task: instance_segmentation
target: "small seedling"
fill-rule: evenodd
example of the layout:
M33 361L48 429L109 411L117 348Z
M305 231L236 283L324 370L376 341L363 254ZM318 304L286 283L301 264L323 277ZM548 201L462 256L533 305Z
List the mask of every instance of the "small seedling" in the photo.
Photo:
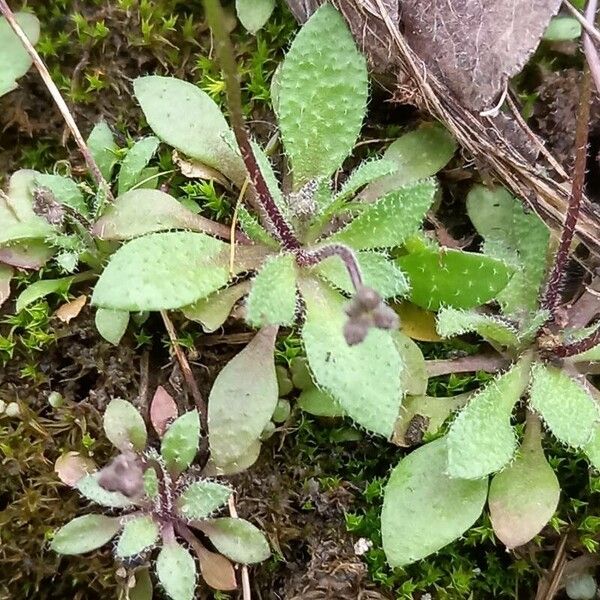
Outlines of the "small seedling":
M120 453L109 465L96 472L94 463L75 453L67 453L58 460L55 468L63 482L74 487L87 499L107 509L122 511L120 515L88 514L74 519L55 533L51 543L52 549L61 554L84 554L102 546L119 536L112 549L117 560L126 564L140 564L148 561L154 551L159 550L155 565L156 575L167 595L174 600L193 600L197 583L197 566L188 546L199 562L201 575L209 585L221 590L236 589L235 573L231 561L247 564L263 561L270 555L269 546L263 534L253 525L243 519L216 516L232 496L233 489L199 474L192 465L199 447L200 425L198 413L194 410L179 416L175 402L163 388L158 388L150 408L150 419L160 442L160 452L147 445L148 435L144 420L132 404L117 398L108 405L104 417L104 433ZM192 529L200 531L217 551L210 550L197 538Z

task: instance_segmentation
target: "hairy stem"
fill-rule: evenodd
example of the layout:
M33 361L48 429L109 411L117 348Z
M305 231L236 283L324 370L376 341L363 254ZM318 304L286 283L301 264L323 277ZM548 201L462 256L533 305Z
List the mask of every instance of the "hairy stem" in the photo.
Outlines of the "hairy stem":
M231 125L245 165L248 173L248 177L267 216L271 222L280 241L286 250L296 250L300 248L300 244L295 234L276 204L270 192L257 162L243 118L241 91L238 71L230 38L225 26L225 17L219 0L204 0L204 4L208 21L214 37L216 50L225 82Z
M558 248L548 280L546 289L541 303L542 307L550 312L552 318L554 317L560 300L560 295L565 277L569 254L580 212L585 178L589 124L591 94L590 83L590 73L588 68L584 68L581 85L575 142L576 142L576 151L572 182L572 187L569 199L568 206Z
M103 191L108 201L114 201L109 184L103 176L88 147L74 119L72 114L42 59L15 18L14 14L5 0L0 0L0 11L25 48L59 110L66 124L77 144L89 171L96 183Z
M339 244L330 244L314 250L300 253L297 256L298 264L305 267L317 265L324 260L332 256L337 256L343 261L353 286L358 291L363 285L361 271L353 251L349 247Z
M575 342L553 348L549 353L551 357L560 358L566 358L580 354L587 351L600 344L600 326L588 336Z

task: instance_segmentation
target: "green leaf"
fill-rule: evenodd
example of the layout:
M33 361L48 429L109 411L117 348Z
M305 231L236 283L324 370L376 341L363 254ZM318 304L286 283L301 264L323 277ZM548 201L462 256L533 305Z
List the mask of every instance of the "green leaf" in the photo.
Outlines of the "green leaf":
M269 234L259 222L257 218L252 214L248 210L243 204L238 207L238 222L241 230L252 240L268 247L279 248L278 242Z
M547 41L567 41L579 38L581 36L582 30L581 24L574 17L559 16L551 19L551 20L542 38Z
M590 440L583 448L583 450L587 457L590 462L596 470L600 470L600 426L597 425L594 429L592 436Z
M595 400L584 387L558 368L537 363L533 366L530 393L530 407L538 413L552 433L558 440L574 448L581 448L586 446L591 440L597 426L600 422L600 412Z
M102 337L110 343L117 346L125 333L129 322L129 312L117 310L98 308L95 317L95 325L97 330Z
M434 180L426 180L402 188L390 193L373 204L365 205L357 217L341 230L330 237L327 241L337 241L347 244L356 250L399 246L410 236L418 230L427 211L433 202L436 186Z
M91 303L101 307L132 312L172 309L182 307L208 295L226 284L229 279L228 256L228 245L201 233L179 232L151 234L128 242L115 253L96 284Z
M147 440L147 433L144 421L137 409L131 403L119 398L115 398L110 402L105 410L103 424L106 436L117 449L124 451L132 448L137 451L141 451L145 448Z
M156 564L156 572L160 582L168 596L173 600L193 600L196 586L196 567L194 559L188 551L182 546L174 542L165 545L161 550L158 556Z
M383 158L384 159L370 160L363 161L350 175L334 198L335 202L339 202L352 197L364 186L376 180L395 173L398 168L397 164L391 160Z
M204 476L213 476L234 475L243 472L252 466L259 457L262 445L260 440L255 440L247 449L243 455L232 462L216 465L211 457L203 471Z
M410 301L429 310L438 310L443 306L468 309L482 305L493 299L508 283L514 271L503 262L483 255L445 248L407 254L396 259L397 264L408 276L410 287Z
M126 521L115 551L115 555L119 558L126 558L138 555L155 544L159 536L159 527L152 517L148 515L144 515Z
M468 404L458 415L452 424L447 436L448 462L447 472L450 477L465 479L477 479L499 470L509 462L515 453L517 442L514 430L511 424L512 411L528 383L529 362L522 360L505 373L486 385L472 397Z
M235 562L243 564L252 564L264 561L270 556L269 545L263 533L251 523L243 519L235 518L220 518L203 522L198 525L209 538L219 552Z
M469 312L453 308L442 308L438 313L436 326L439 334L443 337L447 338L472 332L476 332L490 342L509 347L517 347L519 343L518 331L510 324L493 315L481 314L474 312Z
M494 476L491 482L488 501L490 516L495 535L510 549L526 544L540 532L554 514L558 504L560 493L560 486L554 471L545 458L541 443L542 435L539 420L528 420L524 441L516 458L506 469Z
M249 324L257 328L270 325L277 325L290 326L295 322L296 304L296 275L295 258L291 253L269 256L253 280L246 306L246 319Z
M278 79L278 92L275 104L284 147L291 163L295 191L311 180L320 177L329 177L350 153L360 132L368 95L368 82L366 61L359 51L343 18L331 5L326 4L317 10L301 29L292 44L282 64Z
M142 568L135 571L134 578L135 576L135 585L128 590L129 597L128 600L153 600L153 587L148 568Z
M70 276L65 278L40 280L31 284L17 297L16 304L16 312L19 312L34 302L51 294L58 294L64 296L68 293L70 287L75 277Z
M272 326L261 329L250 343L221 370L214 383L209 396L208 409L208 420L209 440L212 462L218 467L239 461L247 451L249 447L259 439L264 428L270 420L277 403L278 395L278 387L274 362L274 349L277 327Z
M210 96L193 84L174 78L155 76L145 76L134 80L134 93L140 104L149 125L161 140L187 155L221 172L238 185L241 185L246 175L245 168L231 132L220 109Z
M186 488L177 501L177 509L184 519L203 519L211 516L214 512L223 507L233 493L231 488L211 481L206 480L193 483Z
M168 428L162 440L161 447L161 454L169 470L175 474L179 474L188 468L192 463L198 450L200 439L200 422L198 412L194 409L177 418Z
M0 263L0 307L9 298L10 294L10 283L13 277L14 271L12 267L4 264Z
M0 246L7 245L12 245L16 242L26 241L45 238L54 234L56 230L41 218L36 218L25 222L13 223L14 224L7 223L0 231Z
M339 403L333 398L325 392L315 387L310 387L302 391L298 398L297 403L301 410L310 414L317 416L334 418L335 417L343 417L345 414Z
M117 161L116 154L118 148L114 140L114 137L110 128L105 121L100 121L94 127L87 140L87 145L91 153L103 176L107 181L111 180L113 169Z
M0 223L2 226L0 233L8 225L13 225L17 223L24 223L30 221L36 221L43 224L43 219L36 216L33 210L33 192L35 185L35 177L40 174L35 171L23 169L12 174L10 178L8 193L7 195L0 195Z
M422 441L425 434L433 435L439 432L444 423L452 413L465 405L472 395L470 392L451 397L409 396L404 400L399 419L397 420L394 433L393 442L400 446L413 446Z
M52 540L51 547L57 553L70 555L87 553L102 546L112 539L121 529L120 518L93 514L89 514L74 519L57 531Z
M171 196L159 190L143 189L136 189L127 192L118 198L105 210L103 215L97 220L92 229L93 235L106 240L126 240L149 233L173 229L182 229L217 234L218 225L211 221L193 213Z
M373 328L363 342L354 346L349 346L344 338L343 329L347 317L344 312L345 299L327 286L315 280L306 280L301 283L301 289L306 305L306 318L302 333L306 353L313 376L317 385L337 400L348 416L367 429L388 437L392 434L402 399L401 381L400 377L403 366L392 337L389 332Z
M118 195L120 196L131 189L142 180L141 175L158 148L159 144L159 139L153 136L149 136L138 141L129 150L121 165L118 181Z
M0 17L0 96L14 90L17 86L16 80L26 74L32 64L32 60L21 42L4 17ZM28 39L35 45L39 39L40 27L38 19L32 14L19 12L14 15L16 20L24 31Z
M405 295L409 289L408 281L401 270L384 254L371 251L364 251L355 253L364 280L364 284L375 289L384 298L396 297ZM313 268L313 272L329 282L342 291L351 295L354 294L355 290L343 261L337 256L331 256L321 262Z
M444 127L437 123L425 123L418 128L405 134L392 143L383 155L383 159L393 162L396 167L394 173L381 178L369 185L360 195L361 199L369 202L373 202L405 186L434 175L450 161L456 150L457 146L455 139Z
M441 438L414 451L401 461L393 470L385 490L381 522L383 547L389 564L393 567L401 567L419 560L439 550L459 537L476 522L483 509L487 493L487 480L470 481L461 479L451 479L446 473L447 448L445 439Z
M121 493L108 491L100 486L98 482L98 474L88 474L79 479L74 487L87 499L101 506L112 508L127 508L132 506L132 501Z
M201 324L203 329L207 333L211 333L219 329L225 322L229 316L234 306L241 298L247 294L250 288L250 282L244 281L240 283L224 288L215 292L209 296L182 308L182 312L187 319L192 320Z
M159 483L155 468L154 467L150 467L145 470L143 474L144 492L150 499L154 499L158 495L159 489Z
M275 0L236 0L236 9L238 17L244 28L252 34L254 34L264 26L270 17L275 6Z
M487 255L507 263L515 268L515 273L509 283L497 298L506 314L519 316L537 310L539 292L546 272L549 237L548 228L535 213L526 213L521 203L513 197L503 188L488 189L482 186L475 186L470 192L467 199L467 210L470 218L478 232L485 240L483 251Z
M85 216L89 215L89 210L81 190L77 184L72 179L58 175L39 173L35 179L36 187L45 187L49 189L59 203L71 208L81 215Z
M400 331L393 331L392 336L397 350L404 366L401 376L401 389L404 394L420 396L426 393L428 382L428 375L424 357L418 345L405 334Z

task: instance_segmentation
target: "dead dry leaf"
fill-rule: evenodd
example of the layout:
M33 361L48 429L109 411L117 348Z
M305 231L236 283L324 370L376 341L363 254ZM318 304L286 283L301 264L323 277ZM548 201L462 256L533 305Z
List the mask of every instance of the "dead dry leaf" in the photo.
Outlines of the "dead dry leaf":
M222 591L228 591L235 590L237 586L234 567L230 561L224 556L209 551L199 544L195 549L199 559L202 576L207 584L214 589Z
M74 487L79 480L85 475L93 473L97 470L96 464L90 459L82 456L77 452L71 451L64 454L57 459L55 463L54 469L61 481L67 485Z
M202 163L182 158L175 150L172 157L174 162L179 168L183 176L190 178L204 179L205 180L214 181L227 188L231 187L230 183L224 175L215 169Z
M172 397L162 386L158 386L155 392L150 408L150 419L153 426L158 435L162 438L166 431L170 423L176 419L178 415L177 405Z
M79 297L60 306L55 312L55 316L61 321L65 323L69 323L73 319L78 316L85 305L87 299L87 295L80 295Z

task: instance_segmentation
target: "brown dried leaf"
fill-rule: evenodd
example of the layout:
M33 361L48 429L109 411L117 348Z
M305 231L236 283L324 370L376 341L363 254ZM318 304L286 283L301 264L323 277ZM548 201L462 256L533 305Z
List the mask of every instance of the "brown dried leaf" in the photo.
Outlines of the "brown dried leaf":
M197 178L216 182L227 188L231 187L229 180L221 173L219 171L200 162L182 158L175 150L172 157L174 162L179 168L183 176L190 178Z
M10 283L14 273L12 267L4 264L0 263L0 306L9 298L10 294Z
M171 422L177 418L178 414L177 405L172 397L162 386L158 386L155 392L150 408L150 419L153 426L158 435L162 438Z
M87 300L87 295L80 295L79 297L60 306L55 312L55 316L61 321L65 323L69 323L73 319L79 315Z
M82 456L77 452L71 451L64 454L57 459L55 463L54 470L57 474L60 480L67 485L74 487L79 480L84 476L95 472L97 468L93 460Z
M234 568L231 562L224 556L209 551L199 544L195 549L199 559L202 576L207 584L215 590L228 591L235 590L237 587Z

